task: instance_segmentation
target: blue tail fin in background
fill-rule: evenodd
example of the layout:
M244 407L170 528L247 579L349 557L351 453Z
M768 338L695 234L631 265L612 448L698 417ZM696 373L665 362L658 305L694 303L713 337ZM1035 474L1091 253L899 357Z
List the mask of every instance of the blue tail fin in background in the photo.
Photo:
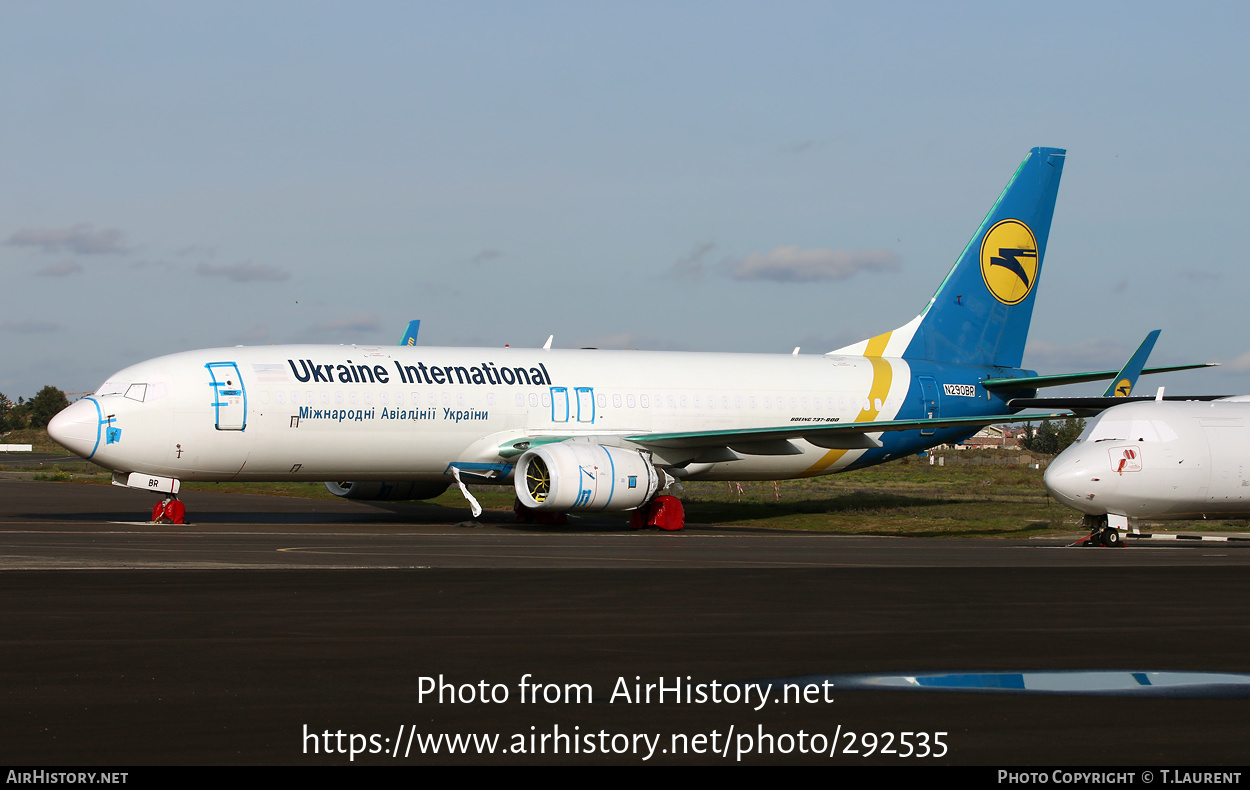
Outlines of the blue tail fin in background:
M411 320L403 336L399 342L399 346L415 346L420 326L420 320Z
M954 363L1017 368L1021 364L1065 157L1065 149L1035 147L1025 158L923 312L905 326L833 353L854 353L869 356L894 356Z
M1130 396L1161 331L1157 329L1149 333L1143 342L1114 379L1104 393L1104 397L1126 397Z

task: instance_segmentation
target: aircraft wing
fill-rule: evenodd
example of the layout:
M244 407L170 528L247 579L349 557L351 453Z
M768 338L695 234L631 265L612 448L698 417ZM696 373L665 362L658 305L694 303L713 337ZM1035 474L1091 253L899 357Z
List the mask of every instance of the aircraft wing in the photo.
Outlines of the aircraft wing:
M992 424L1071 418L1071 413L1053 413L1028 415L990 415L966 417L813 424L809 423L773 428L762 428L626 435L625 440L645 446L680 449L722 447L741 448L749 452L751 445L758 445L761 451L766 450L765 444L801 438L819 446L835 449L864 449L881 445L867 434L892 431L927 430L957 427L977 427Z

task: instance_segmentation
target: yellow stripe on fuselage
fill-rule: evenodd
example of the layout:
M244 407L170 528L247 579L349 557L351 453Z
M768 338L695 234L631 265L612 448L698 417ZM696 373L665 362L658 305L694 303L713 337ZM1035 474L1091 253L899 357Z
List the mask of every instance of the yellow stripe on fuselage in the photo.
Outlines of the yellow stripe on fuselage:
M874 337L869 340L864 355L866 357L881 357L892 335L892 331Z
M873 368L873 378L868 398L868 408L862 409L855 419L855 422L866 422L878 420L879 406L885 402L889 394L892 383L893 373L891 364L881 356L889 340L892 333L888 332L869 340L864 356L868 358ZM830 450L808 469L799 476L812 476L820 474L846 454L846 449Z

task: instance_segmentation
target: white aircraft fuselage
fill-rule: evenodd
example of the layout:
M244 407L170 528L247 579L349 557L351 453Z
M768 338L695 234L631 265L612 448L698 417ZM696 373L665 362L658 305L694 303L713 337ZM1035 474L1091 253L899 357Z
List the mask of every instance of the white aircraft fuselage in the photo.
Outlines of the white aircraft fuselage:
M446 480L451 462L466 470L505 467L508 447L529 437L592 438L600 444L630 445L628 437L691 430L713 431L1003 413L1003 402L978 386L980 379L1003 373L1000 368L926 363L884 357L657 352L308 345L223 348L180 353L147 361L115 373L98 391L58 415L53 435L72 451L111 470L192 480ZM777 479L838 472L862 461L874 463L971 434L975 427L888 434L881 446L837 449L793 439L780 455L744 436L733 461L700 461L706 447L650 447L663 464L690 479Z
M1046 488L1058 501L1092 517L1108 517L1113 527L1125 528L1134 519L1192 519L1210 516L1250 516L1250 395L1212 401L1143 401L1112 407L1090 420L1078 441L1059 454L1043 476Z
M95 394L72 405L49 423L49 435L69 449L115 472L113 482L176 496L180 480L323 480L333 492L357 498L422 498L436 494L453 481L515 482L519 511L647 510L652 524L682 522L659 493L671 478L715 480L783 479L831 473L884 461L965 437L987 423L1012 419L1008 398L1033 394L1035 374L1020 368L1066 153L1060 149L1034 148L1024 159L921 314L899 328L824 355L789 355L401 346L275 346L223 348L174 354L132 366L112 376Z

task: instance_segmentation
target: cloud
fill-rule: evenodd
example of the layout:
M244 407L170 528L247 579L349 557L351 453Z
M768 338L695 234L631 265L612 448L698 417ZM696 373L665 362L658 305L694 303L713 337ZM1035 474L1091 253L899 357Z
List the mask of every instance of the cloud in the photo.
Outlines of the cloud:
M255 264L250 261L229 265L215 265L201 262L196 268L197 273L204 276L223 277L235 282L255 282L259 281L278 282L287 280L290 276L288 272L275 266L264 264Z
M176 251L176 254L183 257L190 256L198 256L215 257L217 250L217 246L209 245L192 244Z
M1199 270L1190 270L1178 272L1178 276L1182 277L1192 282L1202 283L1203 282L1217 281L1222 279L1223 275L1219 273Z
M29 334L46 333L58 331L61 327L58 323L35 320L24 320L22 321L7 321L0 324L0 330L22 334Z
M672 273L679 277L691 279L701 277L705 269L705 258L717 248L715 242L708 242L695 246L689 254L675 262L671 268Z
M898 271L900 263L894 252L887 250L858 250L804 249L792 245L778 247L765 254L754 253L736 261L724 263L725 273L736 280L768 280L778 282L810 282L848 279L860 272Z
M1235 372L1245 372L1250 371L1250 352L1247 352L1231 360L1226 362L1225 361L1224 366L1227 370Z
M83 271L83 267L76 262L68 260L46 266L36 271L36 276L51 277L63 277L79 273Z
M495 249L485 249L472 256L469 261L472 264L481 264L502 257L503 253Z
M105 228L97 230L90 224L83 223L66 228L32 228L19 230L11 235L4 243L9 246L36 248L46 253L56 253L67 252L84 255L101 254L124 254L131 250L124 244L124 232L115 228Z

